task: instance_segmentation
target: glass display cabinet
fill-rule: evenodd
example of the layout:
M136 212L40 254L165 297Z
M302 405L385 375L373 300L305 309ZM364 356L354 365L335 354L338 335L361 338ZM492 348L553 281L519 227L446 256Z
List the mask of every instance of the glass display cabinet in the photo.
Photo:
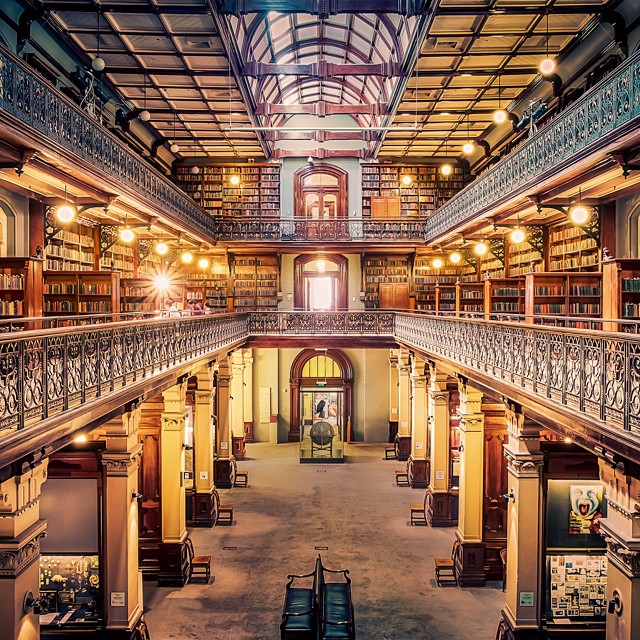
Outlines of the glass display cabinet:
M340 389L323 388L316 390L304 390L300 392L300 443L299 450L301 462L318 462L331 463L344 461L344 392Z

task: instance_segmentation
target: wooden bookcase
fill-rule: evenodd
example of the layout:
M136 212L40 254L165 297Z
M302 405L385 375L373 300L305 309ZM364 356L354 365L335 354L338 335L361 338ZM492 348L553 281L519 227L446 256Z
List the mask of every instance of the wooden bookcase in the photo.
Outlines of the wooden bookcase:
M43 275L43 281L44 315L61 315L115 313L120 313L120 274L116 272L86 271L79 272L45 271Z
M462 167L455 167L451 176L445 177L440 174L438 165L430 165L364 164L362 168L362 211L363 217L379 218L405 216L427 216L432 214L436 209L464 186L464 171ZM402 179L405 175L413 178L409 185L403 184Z
M0 259L0 318L38 317L42 316L42 285L43 259L4 257Z
M485 291L485 309L487 314L500 314L504 313L525 314L525 278L513 278L509 279L503 278L501 279L489 279L484 281Z
M137 267L137 277L142 278L146 276L153 276L164 270L163 267L164 261L162 257L152 251L142 261L138 260Z
M487 257L481 261L480 267L481 273L483 278L500 279L504 279L506 270L503 262L492 254L490 252Z
M280 166L272 164L248 164L244 165L213 165L203 167L199 174L192 174L190 167L178 167L176 178L179 186L212 215L247 216L280 216ZM229 180L233 175L240 177L240 183L235 185Z
M134 277L136 272L136 264L135 251L133 246L117 242L106 251L104 256L100 260L100 269L119 272L124 277Z
M407 308L409 296L409 265L407 256L400 256L370 255L363 258L363 274L366 309L379 309L384 303L384 308Z
M601 317L602 307L602 273L547 272L531 273L526 275L526 282L525 309L527 316L536 315L551 315L593 317Z
M163 298L151 278L145 277L139 277L137 278L121 278L120 283L120 306L121 312L136 312L147 313L162 310Z
M433 260L433 256L427 256L423 257L416 257L414 264L413 275L413 290L415 301L415 309L418 310L434 312L436 310L435 297L436 295L435 290L438 283L449 285L455 285L461 275L464 268L443 259L443 266L437 269L432 266Z
M613 259L602 262L603 284L603 319L619 319L640 320L640 260L634 259ZM608 330L619 330L619 325L604 327Z
M279 279L279 266L277 256L266 256L235 256L233 262L233 304L234 308L246 309L253 308L277 309L278 303Z
M233 300L229 295L229 268L226 259L214 260L209 269L205 271L191 272L184 274L186 285L186 301L193 299L202 305L206 305L211 309L221 310L228 309Z
M450 285L448 284L438 283L435 288L435 308L436 312L444 312L453 315L456 311L456 301L457 295L456 296L457 284Z
M95 258L96 252L94 232L94 228L77 223L71 223L68 227L59 231L46 242L45 249L45 270L50 271L90 271L96 269Z
M508 278L515 278L524 276L532 271L530 263L535 262L533 272L544 272L544 256L530 245L526 240L518 245L511 245L508 256L508 264L506 268Z
M549 271L600 271L600 253L598 245L595 239L588 236L582 228L568 222L563 224L554 226L549 229L549 238L548 242L549 248Z
M482 314L486 312L485 299L486 288L485 283L471 282L458 282L456 285L456 315L462 317L472 314Z

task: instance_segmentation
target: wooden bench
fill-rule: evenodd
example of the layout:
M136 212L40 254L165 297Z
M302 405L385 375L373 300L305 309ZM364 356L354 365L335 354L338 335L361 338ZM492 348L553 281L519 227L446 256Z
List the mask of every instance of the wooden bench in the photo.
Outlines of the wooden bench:
M452 583L458 585L455 569L455 558L460 542L456 539L453 544L452 550L450 558L434 558L435 570L437 585L441 586Z
M190 537L187 537L186 542L188 552L190 559L190 565L189 582L195 577L204 577L207 584L209 582L211 574L211 555L206 555L196 556L194 550L193 543Z
M429 493L425 491L425 495L422 504L414 504L410 505L410 523L413 527L415 525L424 526L428 525L426 514L427 507L427 503L429 498Z
M248 485L248 470L239 470L237 466L237 460L233 457L231 458L233 469L233 487L242 487L246 488Z
M215 499L216 505L215 525L221 524L232 525L233 521L233 504L221 504L219 495L217 489L214 489L213 495Z
M348 570L334 570L324 567L320 556L318 556L319 569L318 588L318 604L320 620L319 636L320 640L331 640L336 639L355 640L355 622L351 591L351 581ZM344 580L333 582L326 582L326 574L337 576L341 575Z
M298 575L289 573L285 595L282 618L280 626L281 640L317 640L318 620L317 589L318 570L318 560L312 573ZM297 581L306 580L306 586L293 585Z
M410 465L408 460L405 470L395 470L395 476L396 486L403 487L405 486L408 487L410 486L409 479L409 475Z

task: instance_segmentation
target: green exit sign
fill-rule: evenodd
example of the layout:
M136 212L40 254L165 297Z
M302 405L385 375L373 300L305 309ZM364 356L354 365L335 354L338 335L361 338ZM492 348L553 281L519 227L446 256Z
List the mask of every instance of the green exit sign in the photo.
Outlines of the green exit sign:
M318 381L317 384L317 386L322 387L326 385L327 383L323 381Z

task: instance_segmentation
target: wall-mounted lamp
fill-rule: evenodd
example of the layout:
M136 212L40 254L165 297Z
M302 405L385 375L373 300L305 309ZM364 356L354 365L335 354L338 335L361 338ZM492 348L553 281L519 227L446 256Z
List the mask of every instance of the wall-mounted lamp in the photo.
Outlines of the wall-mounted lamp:
M608 614L614 614L621 616L623 608L623 603L619 592L616 588L613 591L611 600L609 600L607 610Z
M138 503L142 503L144 499L144 496L138 492L132 492L132 501L137 501Z
M23 602L23 609L25 613L30 613L32 610L35 615L40 615L42 612L42 608L40 598L35 598L33 592L29 590L25 594Z
M509 493L505 494L502 496L505 502L506 503L510 502L510 501L515 503L515 497L514 490L510 489Z

